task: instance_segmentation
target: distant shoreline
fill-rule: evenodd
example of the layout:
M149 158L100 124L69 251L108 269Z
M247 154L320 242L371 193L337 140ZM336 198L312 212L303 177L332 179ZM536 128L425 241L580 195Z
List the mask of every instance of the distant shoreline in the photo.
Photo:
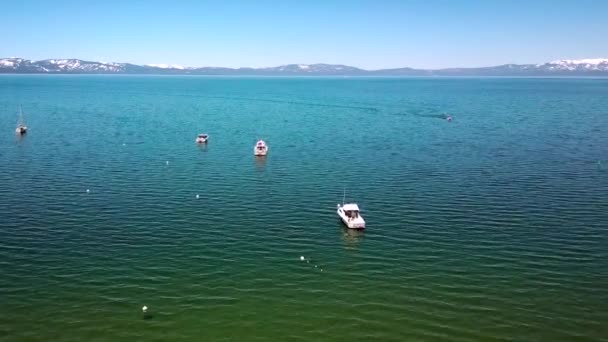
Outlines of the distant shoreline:
M351 79L355 78L360 79L468 79L472 78L495 79L608 79L608 75L532 75L528 76L516 75L265 75L261 74L257 75L232 75L226 74L222 75L188 74L164 74L110 73L12 73L0 72L0 77L7 76L47 76L51 77L58 76L66 76L70 77L87 76L118 77L181 77L188 78L192 77L199 78L296 78L309 79L320 78L343 79Z
M0 74L120 74L143 75L180 75L215 76L297 76L374 77L382 76L395 77L552 77L608 77L608 59L559 60L541 64L508 64L484 67L480 67L429 69L418 69L407 67L370 70L346 65L321 63L311 64L289 64L273 67L251 68L207 67L187 67L163 64L141 65L127 63L99 62L76 59L51 59L36 61L14 57L9 58L0 58Z

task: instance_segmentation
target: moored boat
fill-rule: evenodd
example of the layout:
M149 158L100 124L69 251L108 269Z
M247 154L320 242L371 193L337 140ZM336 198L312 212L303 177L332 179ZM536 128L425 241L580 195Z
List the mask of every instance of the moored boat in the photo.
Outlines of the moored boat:
M267 145L263 140L259 140L256 144L254 148L254 155L257 156L266 156L268 152L268 147Z
M199 134L196 139L196 143L202 144L203 143L207 143L209 137L208 134Z
M360 210L357 204L353 203L346 203L348 204L337 205L337 213L338 215L346 226L351 229L365 229L365 221L360 214Z

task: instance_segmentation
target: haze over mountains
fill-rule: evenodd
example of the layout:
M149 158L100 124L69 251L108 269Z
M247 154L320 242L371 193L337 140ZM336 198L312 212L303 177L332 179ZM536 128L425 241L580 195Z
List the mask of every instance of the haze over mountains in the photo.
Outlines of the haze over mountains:
M509 64L489 67L469 68L424 69L402 68L374 70L367 70L345 65L323 64L291 64L274 67L261 68L185 67L177 65L160 64L140 65L124 63L86 61L77 59L51 59L36 61L12 57L10 58L0 58L0 73L27 74L154 74L197 75L253 75L276 76L329 76L333 75L350 76L608 76L608 59L600 59L560 60L539 64Z

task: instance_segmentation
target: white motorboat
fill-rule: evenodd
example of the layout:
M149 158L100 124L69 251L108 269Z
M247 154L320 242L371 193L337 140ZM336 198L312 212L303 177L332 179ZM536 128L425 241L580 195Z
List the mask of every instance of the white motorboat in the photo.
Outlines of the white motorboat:
M365 221L360 214L360 210L357 204L353 203L349 203L347 204L337 205L337 212L339 216L343 222L348 228L353 229L365 229Z
M208 134L199 134L196 139L196 143L202 144L203 143L207 143L209 137Z
M254 155L257 156L266 156L268 152L268 147L264 141L263 140L259 140L256 144L254 148Z
M22 109L20 105L20 118L17 126L15 131L17 132L15 133L22 135L26 133L27 131L27 127L24 122L23 117Z

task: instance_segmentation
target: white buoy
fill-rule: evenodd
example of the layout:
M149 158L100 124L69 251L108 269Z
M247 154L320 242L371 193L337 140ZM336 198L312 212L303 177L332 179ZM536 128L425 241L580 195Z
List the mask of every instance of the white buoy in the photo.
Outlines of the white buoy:
M305 259L304 255L303 257L302 255L300 258L301 261L304 261Z
M145 312L143 313L147 312L148 308L147 306L143 306L142 308L142 312Z
M86 192L89 193L90 191L90 189L86 189Z
M166 161L166 165L169 165L169 161Z
M199 194L196 194L196 199L199 199L200 198Z

